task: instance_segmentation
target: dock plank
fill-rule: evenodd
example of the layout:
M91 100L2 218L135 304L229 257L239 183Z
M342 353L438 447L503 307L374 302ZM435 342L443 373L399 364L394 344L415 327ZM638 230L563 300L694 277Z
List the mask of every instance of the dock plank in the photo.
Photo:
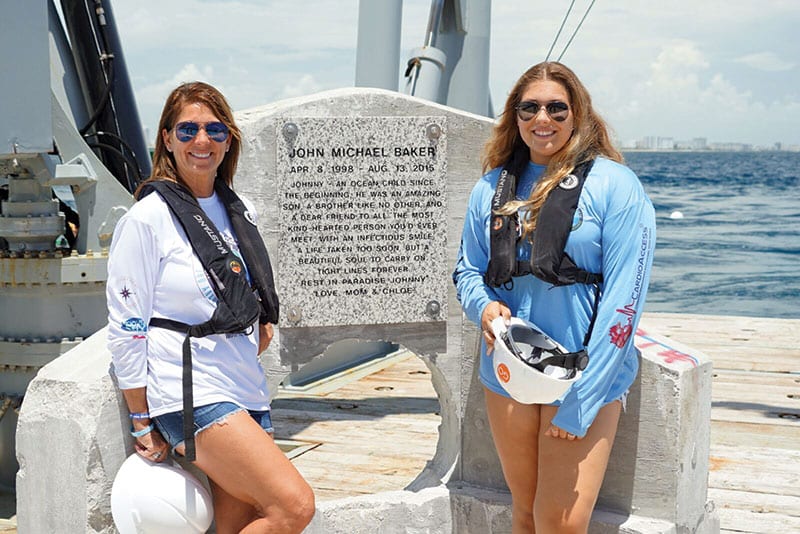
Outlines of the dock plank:
M711 452L709 472L709 486L716 488L750 492L754 494L783 496L800 498L800 451L783 449L744 447L736 445L724 445L716 444ZM800 516L800 509L794 509L795 514Z
M640 328L672 338L697 349L713 358L714 368L769 372L796 373L800 359L800 321L793 319L783 319L685 314L657 313L645 313L640 324Z
M800 532L800 518L776 512L756 512L745 507L741 508L730 508L724 507L717 509L721 527L720 534L795 534ZM722 496L716 495L717 499Z
M711 429L712 443L712 453L720 445L726 445L759 448L798 450L798 431L796 425L788 424L766 424L762 421L753 422L745 421L740 418L735 417L735 412L731 410L731 416L729 420L722 420L715 416L720 412L712 408L712 425Z

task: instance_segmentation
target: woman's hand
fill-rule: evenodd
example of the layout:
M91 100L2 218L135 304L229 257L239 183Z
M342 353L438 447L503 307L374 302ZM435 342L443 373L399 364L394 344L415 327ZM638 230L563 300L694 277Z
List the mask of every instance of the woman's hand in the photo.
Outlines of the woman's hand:
M550 437L562 439L566 439L570 441L578 440L583 439L556 426L551 424L546 431L545 435Z
M169 454L169 446L156 428L143 436L137 438L135 442L135 448L137 453L149 461L159 463L165 461Z
M274 335L274 331L273 326L270 322L265 324L259 324L259 343L258 354L260 354L267 349Z
M505 318L506 322L510 321L511 316L511 312L507 305L500 301L492 301L485 307L481 317L481 326L484 338L487 345L487 356L493 352L495 339L491 325L494 319L501 316Z

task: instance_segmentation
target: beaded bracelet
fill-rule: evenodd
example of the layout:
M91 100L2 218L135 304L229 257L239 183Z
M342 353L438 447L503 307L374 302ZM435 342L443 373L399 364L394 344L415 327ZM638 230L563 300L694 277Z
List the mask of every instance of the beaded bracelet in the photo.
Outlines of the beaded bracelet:
M135 432L132 426L130 432L133 437L137 438L146 435L154 430L154 426L152 423L147 426Z
M129 414L129 418L134 419L150 419L150 416L149 412L134 412Z

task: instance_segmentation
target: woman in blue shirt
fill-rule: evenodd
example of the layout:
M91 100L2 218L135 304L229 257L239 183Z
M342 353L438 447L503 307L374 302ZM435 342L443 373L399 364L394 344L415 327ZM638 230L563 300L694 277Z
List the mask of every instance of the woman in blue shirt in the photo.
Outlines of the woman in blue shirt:
M627 392L638 371L638 354L632 342L643 307L655 243L654 209L635 174L622 163L622 155L612 146L606 125L592 107L590 95L572 70L559 63L545 61L525 71L512 90L484 151L483 165L486 172L473 189L466 214L459 257L454 275L459 299L468 318L483 329L483 342L479 376L485 389L487 411L493 437L513 500L512 514L514 534L530 532L586 532L601 485ZM598 292L589 284L554 285L527 274L495 288L484 280L490 257L490 221L493 217L491 205L500 172L518 149L530 157L517 178L516 201L508 202L498 213L519 217L521 236L517 244L517 259L528 263L539 212L549 194L581 163L594 160L578 200L565 250L579 268L604 276ZM499 316L507 320L513 316L530 321L571 352L581 350L593 317L595 321L586 345L590 360L581 377L553 404L523 404L514 400L495 377L491 360L495 341L490 323Z

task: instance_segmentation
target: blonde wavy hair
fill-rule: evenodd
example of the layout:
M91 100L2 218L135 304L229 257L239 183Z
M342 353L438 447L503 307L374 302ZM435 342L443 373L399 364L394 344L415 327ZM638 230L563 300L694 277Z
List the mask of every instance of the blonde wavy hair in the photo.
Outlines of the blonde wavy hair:
M153 158L153 170L150 178L141 183L134 194L137 199L142 188L147 183L158 180L171 180L186 185L179 175L173 154L168 151L162 135L163 130L169 132L173 127L181 111L186 105L199 103L207 106L216 117L229 128L229 135L231 139L230 149L226 153L217 171L217 180L222 180L231 188L233 184L233 180L238 164L241 148L242 135L235 123L232 110L222 93L214 87L206 83L197 81L182 84L175 88L167 98L162 112L156 137Z
M624 156L613 146L606 123L593 109L589 93L572 70L559 62L542 62L528 69L519 79L511 90L501 114L483 151L482 162L484 172L505 165L517 150L523 150L529 153L529 149L520 136L517 124L516 106L520 103L522 96L531 83L544 80L557 82L564 87L569 97L570 110L573 115L574 132L564 147L552 156L542 176L526 201L510 201L498 211L503 215L510 215L522 208L528 208L522 222L522 236L532 239L539 211L550 193L577 165L601 155L622 164Z

